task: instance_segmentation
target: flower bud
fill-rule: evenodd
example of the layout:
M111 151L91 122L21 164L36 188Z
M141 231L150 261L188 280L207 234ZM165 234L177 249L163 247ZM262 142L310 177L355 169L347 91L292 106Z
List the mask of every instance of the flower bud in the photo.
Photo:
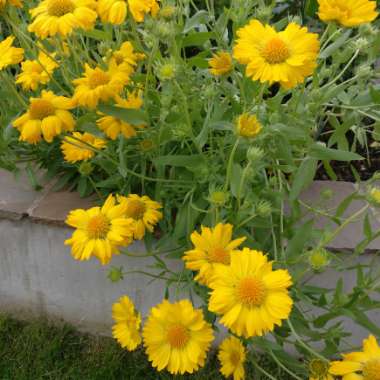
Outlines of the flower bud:
M223 191L219 190L220 191L215 191L211 193L209 199L211 203L217 205L217 206L221 206L228 202L229 196L229 194Z
M87 176L91 174L93 170L93 166L88 162L82 162L80 166L79 167L79 173L83 176Z
M367 199L368 197L368 201L373 205L377 207L380 207L380 188L376 187L373 187L369 189Z
M257 136L260 132L262 129L262 127L256 116L248 113L244 113L238 117L236 124L237 134L243 137L249 138L253 138Z
M265 155L264 151L260 148L256 146L251 146L247 151L247 158L251 163L260 161L264 156Z
M145 139L141 141L139 145L141 150L145 152L152 150L154 148L154 144L153 140L149 139Z
M157 74L160 79L164 81L174 79L176 75L176 68L175 64L171 63L168 62L161 65L158 69Z
M272 206L270 202L266 200L261 200L256 206L256 213L261 217L267 217L271 214L272 210Z
M118 267L112 267L109 271L107 276L110 281L115 283L123 279L123 274L122 267L116 268Z
M328 200L332 198L334 194L334 192L330 189L326 189L328 188L324 189L320 192L321 198L325 199L323 200Z
M313 270L317 272L322 272L325 267L329 265L330 261L330 255L328 251L326 249L322 248L319 248L309 251L308 256L309 263Z
M171 5L167 5L160 9L159 16L165 19L170 19L175 15L176 11L176 7Z

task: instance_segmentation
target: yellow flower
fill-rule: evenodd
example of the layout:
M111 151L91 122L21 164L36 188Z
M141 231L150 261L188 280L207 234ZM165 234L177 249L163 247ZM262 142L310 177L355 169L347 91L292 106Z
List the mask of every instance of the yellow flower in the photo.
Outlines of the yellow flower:
M278 32L270 25L263 25L257 20L251 20L249 24L238 30L238 39L233 52L233 56L242 64L247 65L246 70L246 75L254 80L258 80L263 83L268 81L270 85L275 82L279 82L284 88L293 88L298 84L304 82L305 77L310 76L313 72L317 64L316 62L319 50L318 34L309 33L306 27L302 27L294 23L290 23L284 31Z
M334 380L333 375L329 374L329 370L330 364L327 362L323 361L319 359L313 359L309 364L309 373L310 375L309 380Z
M172 374L177 374L192 373L196 371L204 365L207 351L208 351L213 340L213 332L211 326L205 321L201 310L193 308L192 304L188 300L184 300L174 303L164 300L163 302L152 309L143 330L143 338L148 358L152 363L153 367L160 371L166 368Z
M4 40L0 42L0 70L1 70L7 67L7 66L20 63L23 59L24 55L24 50L21 48L16 48L11 45L13 44L15 37L13 36L9 36Z
M120 94L124 87L129 81L129 75L126 70L120 70L114 61L110 61L107 71L104 70L99 67L93 69L87 64L85 64L85 72L84 77L76 79L72 82L76 86L73 99L78 105L84 106L93 109L98 105L99 101L107 101L113 98L115 98Z
M97 9L100 18L102 22L108 22L112 24L118 25L122 24L125 20L127 15L127 5L126 0L99 0Z
M365 23L369 23L377 18L378 14L376 10L376 1L362 0L318 0L319 6L319 10L318 14L320 19L325 22L335 21L346 27L355 27Z
M231 55L227 52L223 51L221 51L214 54L213 55L213 59L212 57L209 61L210 70L209 68L210 73L216 76L220 76L229 73L232 69L232 59Z
M337 376L342 376L342 380L378 380L380 375L380 348L374 336L371 335L363 341L363 351L359 352L354 352L343 355L343 361L336 361L331 363L330 374Z
M220 264L229 265L231 252L239 246L247 238L243 237L233 240L232 239L232 234L233 226L230 224L224 224L220 223L215 226L215 228L201 227L201 234L195 231L190 236L192 242L195 247L191 250L187 251L183 257L183 259L186 263L186 268L195 271L199 271L195 279L202 284L207 285L211 278L214 272L215 265Z
M21 134L19 139L33 144L41 141L42 137L48 142L52 142L55 136L59 135L62 132L74 130L75 122L73 116L68 110L72 109L73 105L71 99L61 96L57 96L51 91L42 90L40 98L30 98L30 105L27 112L18 118L13 122L13 126L17 128Z
M219 349L218 358L221 364L221 372L224 376L226 378L233 375L233 380L241 380L245 379L245 372L244 365L246 357L246 349L238 338L232 336L225 339L221 344Z
M115 140L121 132L126 139L136 136L136 128L144 128L144 125L134 126L116 117L110 116L104 116L97 120L97 125L110 139ZM136 109L141 108L143 102L139 93L136 91L129 94L127 99L123 99L118 96L115 106L126 109Z
M98 14L95 12L96 4L96 0L42 0L37 7L30 10L31 15L34 20L29 26L29 32L33 32L42 39L58 34L64 37L72 33L74 29L81 28L87 30L93 28Z
M154 18L157 14L159 10L159 6L156 0L128 0L128 3L130 11L133 17L136 22L143 22L146 14L150 13Z
M126 197L120 196L119 200L121 204L125 205L125 212L126 217L134 219L134 238L140 240L144 237L147 228L148 232L153 232L154 227L162 217L162 213L158 210L162 208L161 204L157 202L152 200L147 196L140 196L136 194L131 194Z
M21 8L23 6L22 1L23 0L0 0L0 11L2 7L4 7L8 4L9 4L16 7Z
M40 51L39 55L37 60L26 60L22 62L21 67L22 71L16 78L16 83L22 85L23 90L31 90L35 91L38 87L39 84L46 84L49 82L54 71L58 66L56 62L42 51ZM56 54L52 54L53 58Z
M70 212L65 222L70 226L76 228L71 238L65 241L65 245L70 245L72 256L77 260L88 260L93 256L97 257L103 266L110 261L113 254L119 254L118 246L126 246L132 242L133 228L133 221L125 217L125 206L120 204L116 204L115 197L110 194L102 207L93 207L87 210L81 209L77 209Z
M243 137L252 138L259 134L262 129L262 127L256 116L248 113L243 113L245 114L240 115L237 120L237 134Z
M86 132L83 134L79 132L73 132L72 137L66 136L64 140L61 145L61 149L64 156L65 161L72 163L79 161L87 160L94 157L95 153L91 146L97 149L103 149L106 145L106 141L102 139L98 138L91 134ZM83 143L80 142L83 141Z
M112 57L115 61L118 66L125 65L135 67L139 61L145 58L145 54L135 52L134 49L133 45L129 41L125 41L120 47L118 51L113 52Z
M142 340L140 334L141 319L141 315L138 313L136 311L133 303L128 296L124 296L119 299L119 301L112 306L112 316L116 323L114 325L112 329L112 333L114 338L118 341L121 346L129 351L135 350Z
M234 333L245 338L260 336L274 329L275 325L281 325L283 319L287 319L291 311L293 302L288 293L287 288L293 283L287 270L272 270L272 263L268 261L266 256L261 252L245 248L241 251L235 251L231 253L231 262L230 266L222 265L215 266L214 273L209 285L212 290L209 302L209 311L222 315L220 322Z

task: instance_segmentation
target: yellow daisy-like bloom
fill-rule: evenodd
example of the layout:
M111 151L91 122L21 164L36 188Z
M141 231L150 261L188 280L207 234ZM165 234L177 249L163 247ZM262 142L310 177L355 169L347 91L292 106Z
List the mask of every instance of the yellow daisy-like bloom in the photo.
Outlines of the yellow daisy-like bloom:
M143 22L146 14L150 13L154 18L157 14L159 10L159 6L156 0L128 0L128 5L133 18L137 22Z
M238 338L232 336L225 339L221 344L219 348L218 358L221 364L221 368L220 371L224 376L226 378L233 375L233 380L241 380L245 379L245 372L244 365L246 357L246 349Z
M363 341L363 351L359 352L354 352L343 355L343 361L336 361L331 363L330 374L337 376L341 376L343 380L380 380L380 348L374 336L371 335Z
M238 117L236 125L237 127L237 134L243 137L252 138L258 135L262 129L262 127L256 116L248 113L244 113Z
M362 0L318 0L319 6L319 10L318 14L320 19L325 22L335 21L346 27L355 27L365 23L369 23L377 18L378 14L376 10L376 1Z
M207 285L214 273L215 264L219 264L230 265L230 260L231 252L244 242L246 238L244 237L232 240L232 236L233 226L230 224L225 224L219 223L213 228L201 226L201 235L196 230L191 234L190 238L194 246L194 248L184 253L183 259L186 263L186 268L198 272L195 280L202 284Z
M24 56L24 50L21 48L17 48L12 46L15 38L14 36L9 36L4 40L0 42L0 70L2 70L8 66L11 65L20 63L23 60Z
M162 213L158 210L162 208L161 204L157 202L152 200L147 196L140 196L136 194L131 194L126 197L120 196L119 200L125 207L126 212L125 213L126 217L134 219L134 238L140 240L145 236L146 230L153 232L154 227L162 217Z
M21 84L24 90L32 90L34 91L38 88L39 84L47 84L50 80L53 73L55 69L59 66L56 62L43 52L41 51L38 56L38 60L27 60L21 63L22 72L16 77L16 84ZM54 57L55 54L51 55Z
M220 76L229 73L232 69L232 59L231 55L227 52L223 51L221 51L214 54L213 55L213 59L212 57L209 61L210 70L209 68L210 73L216 76Z
M105 116L97 120L97 125L110 139L115 140L121 132L126 139L136 136L136 128L144 128L144 125L134 126L116 117L110 116ZM141 108L143 102L140 94L136 91L129 94L127 99L123 99L118 96L115 106L126 109L136 109Z
M23 6L22 1L23 0L0 0L0 11L2 7L4 7L8 4L9 4L16 7L21 8Z
M319 359L313 359L309 364L309 371L310 375L309 380L334 380L333 375L329 374L329 370L330 364L327 362L323 361Z
M64 37L72 33L74 29L81 28L87 30L93 28L97 17L95 0L42 0L37 7L30 10L31 15L34 20L29 26L29 32L33 32L42 39L58 34Z
M141 315L138 313L136 311L133 303L128 296L124 296L119 299L119 301L112 306L112 316L116 323L115 324L112 329L113 337L118 341L121 346L129 351L135 350L142 340L140 334L141 319Z
M231 262L230 266L222 265L215 266L214 273L209 285L212 290L209 302L209 311L222 315L220 322L234 333L245 338L260 336L274 329L275 325L281 325L283 319L287 319L291 311L293 302L286 289L292 285L292 280L287 270L272 270L272 264L262 252L245 248L241 251L235 251L231 253Z
M268 81L270 85L275 82L279 82L284 88L293 88L298 84L304 82L304 79L312 74L317 64L317 58L319 51L319 46L318 35L313 33L309 33L307 27L302 27L294 23L290 23L284 31L278 32L270 25L263 25L257 20L251 20L248 24L237 31L238 38L233 53L234 58L238 60L241 64L247 65L246 70L246 75L254 80L258 80L263 83Z
M113 52L112 57L115 61L118 66L122 66L126 65L128 67L132 66L133 67L137 66L138 61L139 61L145 58L145 54L135 52L133 45L129 41L125 41L120 47L118 51Z
M133 228L133 220L129 219L125 217L125 206L121 204L116 204L115 198L111 193L102 207L93 207L87 210L81 209L77 209L70 212L65 223L72 227L76 228L71 238L65 241L65 245L70 245L72 256L79 261L88 260L93 256L97 257L103 265L108 264L114 254L119 254L118 246L126 246L132 242Z
M153 367L160 371L166 368L171 374L177 374L192 373L196 371L204 365L207 353L214 338L212 328L204 319L202 311L198 309L194 309L189 300L184 300L174 303L164 300L163 302L152 309L143 330L143 336L144 344L149 359L152 363Z
M83 133L77 132L73 132L71 137L67 135L61 145L61 149L64 156L65 161L72 163L80 161L84 161L89 159L95 156L95 151L91 147L98 149L103 149L106 145L106 141L102 139L98 138L91 134L86 132L82 134Z
M125 21L127 14L127 5L126 0L99 0L97 9L99 15L102 22L108 22L115 25L120 25Z
M129 81L129 73L125 70L120 69L113 60L110 61L108 69L106 71L100 68L101 67L92 68L87 64L85 64L85 72L84 77L73 80L73 84L76 86L73 99L77 104L83 106L93 109L98 105L99 101L107 101L118 96Z
M40 98L30 98L30 105L27 112L18 118L13 122L13 126L19 130L21 134L19 140L34 144L39 142L43 138L48 142L52 142L55 136L59 135L61 132L72 131L75 126L75 122L73 116L68 110L72 109L73 105L71 99L61 96L57 96L51 91L42 90Z

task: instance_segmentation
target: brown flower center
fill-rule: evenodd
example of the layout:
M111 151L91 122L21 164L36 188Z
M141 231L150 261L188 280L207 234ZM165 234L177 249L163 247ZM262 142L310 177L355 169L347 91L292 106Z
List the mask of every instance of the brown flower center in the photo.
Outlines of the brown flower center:
M221 247L217 247L209 253L209 257L211 262L216 263L221 263L227 265L230 263L230 252Z
M89 82L89 85L91 89L94 89L100 86L108 84L110 80L109 74L101 70L96 70L91 73L88 78Z
M171 327L170 327L167 333L167 339L170 345L174 348L182 348L185 346L189 339L189 333L187 329L184 326L180 325L175 325Z
M128 201L128 205L126 213L126 216L135 219L133 220L138 220L142 219L146 210L146 207L143 201L133 199L133 200Z
M63 16L66 14L73 12L75 8L75 5L72 0L48 0L47 5L47 11L50 16L54 16L59 17Z
M277 64L285 62L290 56L290 52L287 46L284 41L277 37L274 37L266 44L262 51L262 54L266 61L271 64Z
M364 380L380 380L380 359L372 359L365 363L362 371L363 379Z
M90 238L95 239L105 239L110 228L110 223L108 219L105 215L101 214L94 216L89 220L87 227L87 231Z
M31 118L31 119L36 120L36 119L41 120L47 117L55 114L55 107L48 100L42 99L36 99L31 102L29 109L29 114Z
M237 367L240 363L241 359L240 354L238 351L232 351L230 355L230 360L233 365L233 366Z
M248 277L240 281L239 285L237 287L237 295L239 300L246 306L251 307L260 306L263 302L266 295L266 291L265 286L262 280L257 278L252 277Z

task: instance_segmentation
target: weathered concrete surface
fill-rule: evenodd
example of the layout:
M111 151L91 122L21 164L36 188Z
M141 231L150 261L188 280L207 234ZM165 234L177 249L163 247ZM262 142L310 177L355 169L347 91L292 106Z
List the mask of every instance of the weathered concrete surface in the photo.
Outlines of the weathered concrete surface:
M330 215L334 215L341 202L355 191L355 185L349 182L319 181L314 181L308 189L301 194L300 199L307 204ZM340 250L351 250L355 248L362 239L364 239L363 224L366 213L362 213L356 220L345 227L333 241L329 243L329 248ZM369 221L374 232L380 230L380 208L369 208ZM342 217L347 218L357 212L366 205L366 200L354 200L348 207ZM316 214L314 226L317 229L322 229L329 225L334 229L339 226L332 222L326 217ZM368 250L380 250L380 237L371 242L367 247ZM327 199L321 197L321 193L326 190L332 190L332 196Z
M45 316L57 317L73 324L82 330L105 334L110 334L112 304L122 295L127 294L133 298L138 308L145 316L150 307L160 302L164 295L164 283L158 279L152 283L152 279L140 274L130 274L118 283L111 283L107 277L107 272L110 266L102 267L96 259L86 262L78 262L71 257L69 248L63 245L64 240L69 237L72 231L65 228L34 223L30 220L14 221L0 219L0 311L9 312L19 317L38 316ZM123 266L125 271L142 270L154 272L147 267L153 263L149 258L131 258L123 255L112 259L112 266ZM129 248L135 253L141 252L143 248L141 244L135 244ZM180 268L182 264L176 260L175 264Z

